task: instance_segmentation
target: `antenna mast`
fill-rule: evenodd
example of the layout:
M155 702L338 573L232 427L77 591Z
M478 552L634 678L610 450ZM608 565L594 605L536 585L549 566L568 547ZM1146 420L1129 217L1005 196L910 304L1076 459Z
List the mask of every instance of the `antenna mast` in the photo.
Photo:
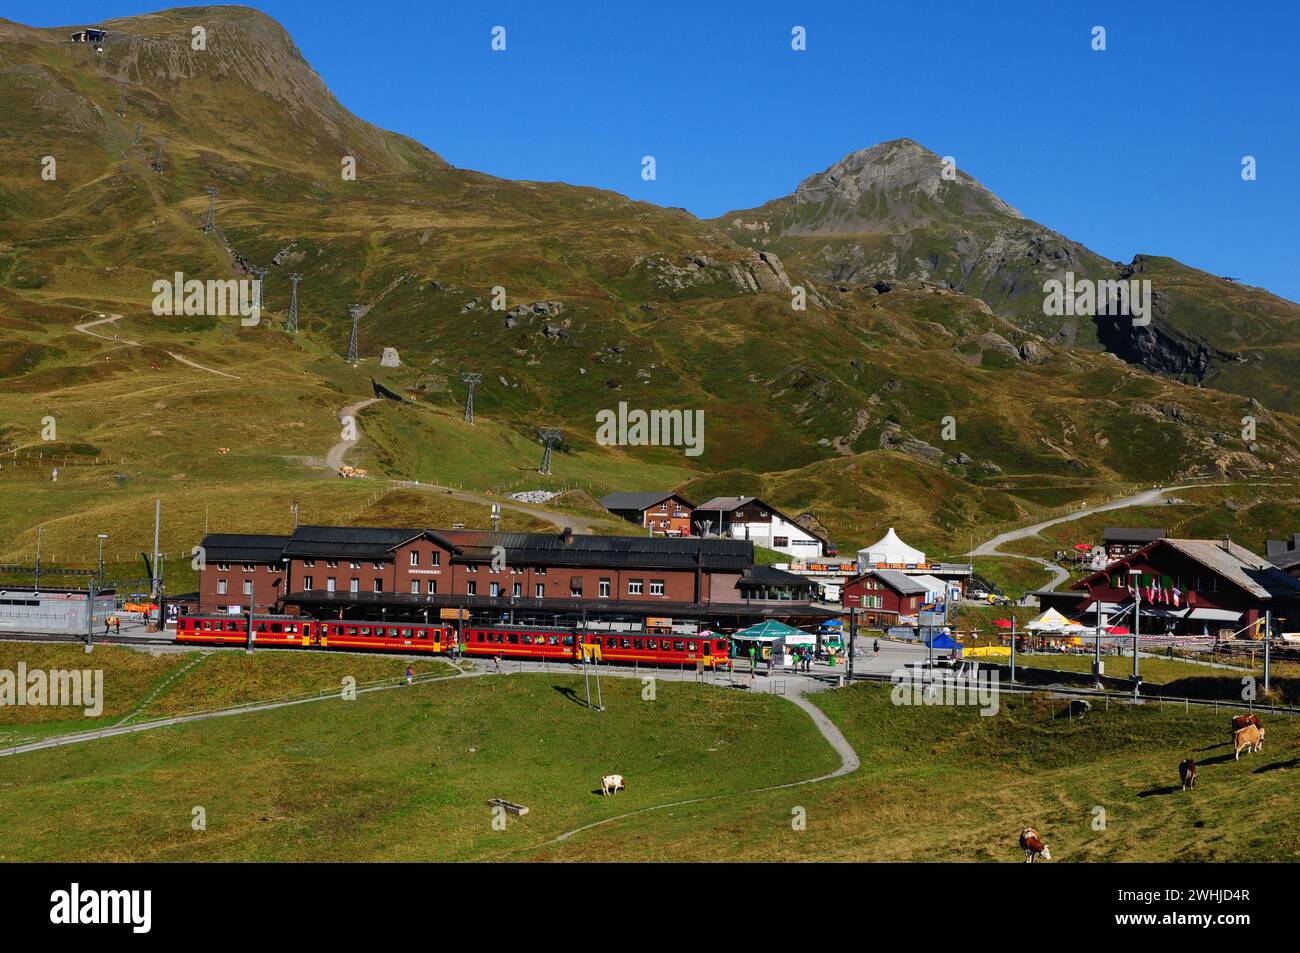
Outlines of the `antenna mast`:
M551 428L542 428L537 431L544 444L544 450L542 462L539 472L544 475L551 475L552 457L553 448L560 442L562 435L562 430Z
M358 326L359 320L366 309L360 305L352 305L348 308L352 319L347 358L348 362L354 364L358 363Z
M298 329L298 285L303 276L299 273L293 273L289 276L292 282L291 301L288 316L288 321L287 328L290 333L297 333Z
M481 373L464 372L462 375L462 380L468 387L463 421L474 424L474 391L475 385L481 382L482 377Z

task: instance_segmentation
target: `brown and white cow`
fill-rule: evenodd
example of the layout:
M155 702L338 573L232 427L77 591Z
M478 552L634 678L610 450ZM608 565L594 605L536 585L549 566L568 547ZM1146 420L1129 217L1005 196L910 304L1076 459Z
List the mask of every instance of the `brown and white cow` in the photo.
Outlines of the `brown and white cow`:
M1179 772L1183 791L1190 790L1194 788L1196 773L1196 764L1194 760L1190 759L1186 759L1179 763Z
M1026 828L1020 834L1019 843L1026 856L1026 863L1032 863L1039 855L1044 860L1051 861L1050 847L1043 842L1036 830L1032 828Z
M1265 733L1263 728L1252 725L1248 725L1234 732L1234 749L1235 759L1238 761L1242 750L1258 752L1262 750L1262 741Z
M626 785L623 776L615 774L603 777L601 782L602 794L607 796L612 795L619 790L626 790Z

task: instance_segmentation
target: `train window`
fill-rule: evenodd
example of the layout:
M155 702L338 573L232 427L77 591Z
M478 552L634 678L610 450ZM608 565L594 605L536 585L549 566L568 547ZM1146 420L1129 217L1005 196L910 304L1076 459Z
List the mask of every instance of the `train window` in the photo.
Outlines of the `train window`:
M328 636L330 631L330 626L327 624L322 624L319 628L319 634L322 636Z
M520 638L515 634L508 634L508 642L511 644L518 644Z
M355 636L359 633L356 626L347 626L345 629L345 634L349 636Z
M673 642L673 650L679 652L684 650L683 643L680 639Z
M633 639L634 648L639 650L643 648L643 639Z
M723 652L726 650L727 644L725 641L720 640L715 642L715 647L718 652Z
M202 620L201 624L201 628L204 630L210 631L212 627L212 622L209 620Z
M425 629L415 630L418 639L427 640L429 637L429 630Z
M659 643L657 639L647 639L647 647L651 650L657 651L659 648Z
M528 634L523 634L521 637L522 644L529 645L533 644L533 639L532 635Z
M627 649L631 647L631 640L626 638L620 640L620 648Z
M554 635L550 635L547 639L547 644L551 646L555 646L559 645L559 641L558 637Z
M693 641L687 642L687 651L692 652L697 651L697 644Z
M372 627L366 626L362 626L359 630L359 634L366 637L371 636L372 632Z
M607 648L615 648L617 644L617 640L614 638L608 638L604 641Z
M565 646L573 646L575 641L574 636L568 635L570 636L563 636L560 641Z
M284 631L284 626L280 623L271 623L270 630L275 633L280 633Z

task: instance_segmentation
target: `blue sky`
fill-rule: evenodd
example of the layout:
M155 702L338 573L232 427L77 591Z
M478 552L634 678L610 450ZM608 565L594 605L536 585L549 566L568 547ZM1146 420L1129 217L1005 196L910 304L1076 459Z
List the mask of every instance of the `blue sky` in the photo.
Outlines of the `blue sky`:
M503 176L597 186L708 217L790 193L802 178L861 148L905 135L945 155L1025 214L1113 259L1128 261L1136 253L1163 254L1300 300L1300 63L1292 47L1300 28L1300 3L1174 2L836 2L476 3L315 0L263 0L252 5L280 21L344 105L371 122L421 140L454 164ZM35 26L75 25L162 8L157 2L4 0L3 16ZM656 156L658 180L642 182L640 159ZM1255 155L1259 180L1242 182L1241 160ZM790 30L807 27L807 51L791 51ZM507 51L492 53L490 30L506 27ZM1107 28L1106 52L1089 47L1096 24Z

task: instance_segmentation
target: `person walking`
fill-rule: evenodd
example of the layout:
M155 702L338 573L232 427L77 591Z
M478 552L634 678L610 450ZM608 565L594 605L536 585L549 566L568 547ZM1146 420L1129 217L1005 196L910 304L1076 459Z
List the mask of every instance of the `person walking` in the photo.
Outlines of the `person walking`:
M112 620L115 630L115 635L120 635L120 617L116 615L112 616Z
M413 673L412 668L409 664L406 669L406 684L408 685L412 684L413 678Z
M108 636L111 625L112 620L111 617L105 617L105 628L104 635Z
M874 642L873 647L874 655L878 657L880 653L880 644L877 638Z

